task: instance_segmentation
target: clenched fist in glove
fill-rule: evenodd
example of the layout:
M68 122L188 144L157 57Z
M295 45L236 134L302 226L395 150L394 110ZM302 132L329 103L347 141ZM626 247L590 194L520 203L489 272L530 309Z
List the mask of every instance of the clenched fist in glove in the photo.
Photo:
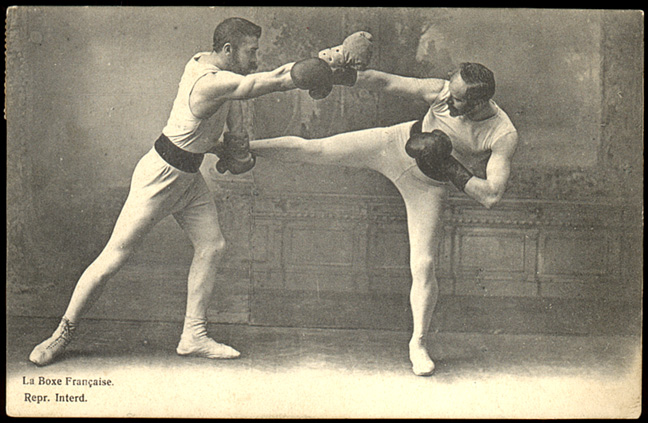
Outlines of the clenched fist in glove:
M300 89L308 90L311 97L317 100L322 99L329 95L332 90L333 82L333 73L329 66L323 60L316 58L310 58L298 62L294 64L290 72L291 78L296 87Z
M255 166L256 160L256 156L249 149L249 138L246 133L238 132L225 132L223 135L223 142L218 144L211 152L217 155L220 159L216 165L217 171L222 174L229 170L234 175L238 175L246 172L250 170Z
M434 180L441 182L451 181L459 190L463 191L468 180L472 178L473 174L451 155L453 147L450 138L442 131L437 129L430 132L423 132L412 135L405 145L406 152L409 156L416 159L417 166L425 175Z

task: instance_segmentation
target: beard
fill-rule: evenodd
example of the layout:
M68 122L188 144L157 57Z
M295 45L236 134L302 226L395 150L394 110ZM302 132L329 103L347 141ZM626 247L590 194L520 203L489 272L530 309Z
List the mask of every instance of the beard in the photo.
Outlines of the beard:
M464 115L475 109L475 106L471 105L466 105L466 107L462 110L457 109L454 105L448 104L448 108L450 116L453 117L459 117Z
M448 108L450 116L453 117L457 117L463 115L464 113L459 111L457 108L450 104L448 104Z
M464 109L462 110L457 109L454 105L449 103L447 104L450 116L453 117L457 117L465 115L475 110L485 102L482 101L471 101L466 104Z
M232 65L233 71L242 75L247 75L253 72L257 69L257 63L243 63L243 61L238 54L239 53L235 53Z

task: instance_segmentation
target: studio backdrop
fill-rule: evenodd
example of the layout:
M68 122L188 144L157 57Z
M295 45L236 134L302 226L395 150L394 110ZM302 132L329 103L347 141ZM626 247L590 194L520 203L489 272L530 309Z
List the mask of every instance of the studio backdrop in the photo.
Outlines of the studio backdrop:
M316 55L320 49L339 44L346 35L361 29L373 33L376 49L370 67L400 75L445 78L463 61L480 62L494 71L497 84L495 100L508 114L521 135L511 180L504 202L489 211L451 188L445 208L438 268L441 296L433 325L435 330L576 333L634 332L638 330L642 278L643 106L643 22L640 14L621 11L573 10L401 8L226 8L34 7L14 10L7 29L7 145L8 313L49 317L60 316L79 275L103 248L127 194L133 167L161 132L168 116L184 66L194 52L210 50L213 28L224 18L241 15L263 27L259 56L260 71ZM407 297L411 280L404 204L390 181L375 172L338 167L289 164L261 158L252 172L239 176L217 174L210 156L201 169L214 195L228 245L210 315L213 321L266 325L408 329L410 317ZM327 99L314 101L304 92L277 93L244 102L248 133L255 139L291 134L311 138L419 119L427 110L426 105L365 90L337 87ZM166 219L148 236L138 253L110 283L89 318L181 321L192 246L172 219Z

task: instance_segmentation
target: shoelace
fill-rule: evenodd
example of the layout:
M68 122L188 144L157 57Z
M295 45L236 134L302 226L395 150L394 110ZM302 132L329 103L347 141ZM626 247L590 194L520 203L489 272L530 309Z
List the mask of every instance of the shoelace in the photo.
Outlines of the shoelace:
M72 340L74 332L76 328L71 325L69 321L63 321L61 324L62 328L62 332L51 344L47 346L47 349L51 349L57 346L63 341L63 347L67 346Z

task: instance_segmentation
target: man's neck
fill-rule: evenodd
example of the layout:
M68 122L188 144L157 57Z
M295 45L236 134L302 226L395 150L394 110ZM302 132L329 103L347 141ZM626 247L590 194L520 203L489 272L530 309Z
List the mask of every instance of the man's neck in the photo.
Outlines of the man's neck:
M222 70L227 70L227 62L225 58L221 56L213 51L208 54L202 56L199 58L199 62L215 66Z
M468 113L464 116L473 121L480 121L485 120L495 115L497 112L491 101L487 101L487 102L475 109L475 110Z

